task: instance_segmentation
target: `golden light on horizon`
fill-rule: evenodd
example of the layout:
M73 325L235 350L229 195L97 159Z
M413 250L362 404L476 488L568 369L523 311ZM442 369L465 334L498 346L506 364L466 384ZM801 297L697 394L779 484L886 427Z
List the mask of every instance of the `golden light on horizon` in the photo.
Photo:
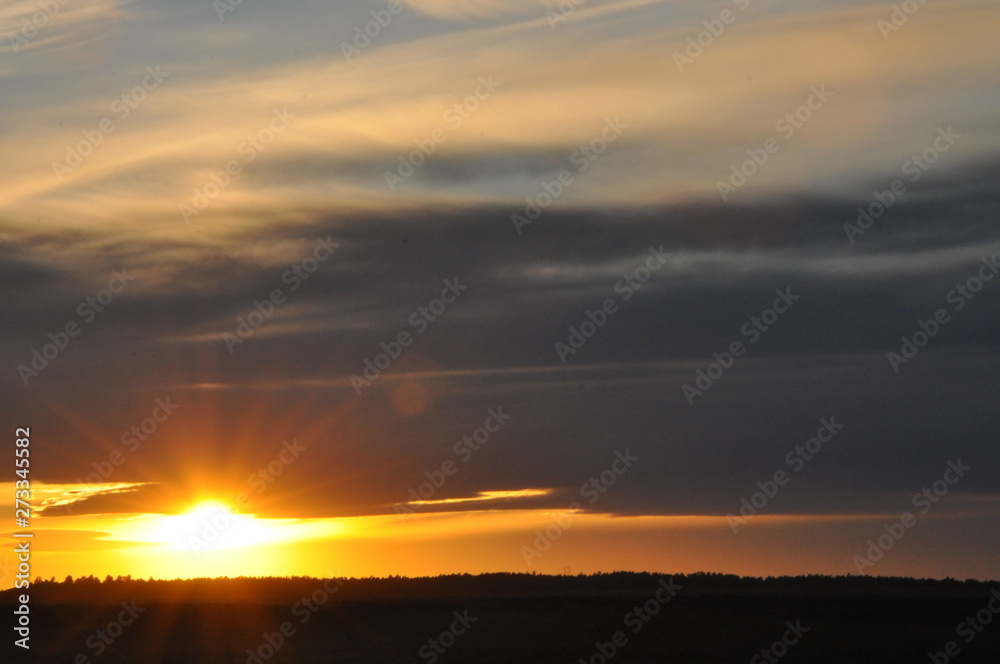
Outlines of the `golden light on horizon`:
M885 514L793 515L759 515L735 539L725 516L697 515L618 515L576 509L528 506L499 509L495 502L542 497L552 489L524 489L515 491L483 491L458 503L410 503L411 512L369 515L271 518L236 510L232 504L206 493L196 501L179 503L176 510L164 511L38 515L33 576L52 577L116 574L165 579L252 576L325 575L331 570L349 576L402 574L420 576L459 572L528 571L558 573L568 565L580 573L614 569L666 569L687 572L724 569L743 574L768 574L777 560L791 572L809 573L816 560L823 560L831 572L849 572L851 543L885 521ZM78 485L41 485L39 494L47 504L58 505L80 494ZM12 551L0 558L0 588L13 586ZM946 515L926 522L924 530L951 533L952 519ZM804 533L815 540L809 556L801 557L789 543L803 539ZM901 565L896 571L915 574L918 568ZM103 489L121 491L120 485L107 484ZM775 542L787 543L776 555ZM438 505L460 509L438 511Z
M202 500L179 514L152 514L130 515L119 519L118 525L108 539L126 542L137 542L168 547L199 555L227 549L278 546L305 540L335 537L344 531L343 522L337 519L262 518L252 514L240 513L223 502L215 500Z

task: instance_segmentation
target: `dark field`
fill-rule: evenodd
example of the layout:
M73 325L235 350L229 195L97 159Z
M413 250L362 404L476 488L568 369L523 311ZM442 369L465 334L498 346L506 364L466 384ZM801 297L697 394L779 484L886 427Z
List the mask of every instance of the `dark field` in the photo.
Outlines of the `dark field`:
M930 662L928 652L941 653L951 640L960 650L956 657L937 656L936 662L1000 663L1000 599L997 584L857 579L782 579L765 581L703 576L673 576L675 595L668 592L667 576L622 574L593 577L555 577L499 575L418 580L350 580L341 586L310 579L284 579L32 585L32 651L15 654L15 661L56 662L324 662L362 663L451 662L523 664L578 661L627 663L778 662L853 663ZM11 619L11 590L2 593L3 614ZM123 614L129 625L109 628ZM135 620L121 605L134 606ZM12 651L8 637L3 650Z

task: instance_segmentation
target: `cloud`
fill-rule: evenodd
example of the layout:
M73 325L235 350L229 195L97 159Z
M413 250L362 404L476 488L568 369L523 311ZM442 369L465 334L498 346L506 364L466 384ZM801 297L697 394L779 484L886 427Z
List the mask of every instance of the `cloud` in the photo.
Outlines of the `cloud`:
M776 123L806 101L813 86L825 85L835 95L733 199L744 202L793 192L860 193L898 173L903 162L934 139L939 126L950 125L964 137L935 168L961 168L996 150L979 80L995 67L988 27L997 8L969 2L940 11L929 7L896 38L885 44L874 29L883 7L799 10L790 14L747 13L683 74L671 60L701 21L665 21L672 7L638 6L589 21L569 21L556 30L526 24L427 34L373 48L351 63L330 56L269 66L253 61L229 73L207 76L192 67L162 63L172 76L128 117L118 121L108 108L115 98L142 79L142 65L117 77L119 87L78 95L73 101L26 109L7 120L14 129L41 118L64 120L42 135L19 131L8 135L4 148L25 158L4 170L0 198L9 215L32 216L48 227L63 226L69 216L94 226L125 228L137 217L158 233L188 233L177 211L231 159L240 160L245 139L265 130L276 107L297 116L194 221L209 233L298 207L384 210L444 204L516 203L541 191L542 181L572 166L573 153L599 136L607 118L620 118L629 128L557 202L557 206L632 206L717 197L717 182L775 131ZM105 116L116 120L116 128L74 172L59 180L51 167ZM389 192L384 175L438 128L448 137L397 192ZM444 119L448 110L474 93L480 76L491 76L502 85L455 129ZM944 54L929 67L920 56L931 43ZM949 95L926 94L947 85Z
M427 2L421 2L414 0L402 0L402 4L409 10L421 12L442 19L456 21L468 21L487 18L503 18L515 16L525 17L534 16L540 17L559 8L558 0L465 0L431 0ZM586 9L590 10L595 5L606 6L632 4L618 1L604 2L600 0L590 0ZM573 5L574 14L578 7Z
M616 449L631 448L644 463L596 508L615 514L723 514L757 480L772 474L786 452L809 436L820 417L841 417L850 428L779 509L789 513L840 513L892 508L900 493L921 488L948 458L950 440L973 461L987 455L996 417L981 405L990 385L996 315L986 289L897 377L885 357L945 300L945 296L1000 248L996 226L995 162L964 171L934 171L852 245L842 229L857 218L856 199L795 197L752 205L689 203L628 210L550 210L520 236L512 227L509 208L485 207L349 215L292 211L286 220L159 242L89 230L62 241L19 228L0 253L13 269L39 278L7 289L4 347L14 363L24 361L118 265L130 265L137 282L38 378L38 389L9 384L9 400L30 420L61 413L50 434L54 447L68 452L49 468L63 482L85 475L166 394L182 405L181 411L115 473L124 482L160 482L129 494L93 497L77 509L119 512L166 510L197 495L212 468L211 486L229 496L248 491L248 477L271 459L280 440L310 436L309 463L293 466L253 507L265 516L290 516L287 505L315 517L385 513L448 457L451 445L481 424L487 406L511 407L515 420L434 499L427 512L493 492L545 486L555 491L530 499L545 507L564 507L582 482L603 470ZM734 341L747 339L740 330L786 287L803 298L692 408L680 388ZM440 293L442 279L457 277L470 288L360 397L349 382L385 342L411 327L409 316ZM342 245L237 352L230 355L221 337L275 288L288 288L280 276L328 234ZM553 347L614 292L614 285L661 245L673 256L565 365ZM424 390L427 406L416 415L396 409L392 395L404 383ZM1000 493L1000 476L976 460L977 492ZM75 391L80 382L102 386L98 405ZM878 459L895 454L891 474Z
M552 494L552 489L521 489L519 490L487 491L480 491L475 496L450 498L445 499L411 500L406 502L405 506L430 507L454 506L461 507L469 503L480 502L505 502L523 498L533 498Z
M96 484L58 484L36 481L31 486L31 500L33 512L40 515L44 513L46 516L64 511L59 508L68 508L71 513L74 506L96 497L133 492L146 485L146 483L111 482ZM10 495L14 495L14 482L0 485Z
M0 68L0 78L11 78L17 73L31 73L37 75L58 65L62 68L76 70L83 67L107 64L114 55L110 47L119 38L131 13L129 0L95 0L84 4L66 0L53 0L47 3L34 0L13 0L0 7L0 32L5 38L0 43L0 52L8 59L16 58L19 68Z

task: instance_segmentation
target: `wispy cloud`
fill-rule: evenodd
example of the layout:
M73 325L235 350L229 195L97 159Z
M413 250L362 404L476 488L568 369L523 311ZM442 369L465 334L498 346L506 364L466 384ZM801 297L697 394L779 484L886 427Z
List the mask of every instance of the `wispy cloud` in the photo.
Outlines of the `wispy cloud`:
M985 94L976 81L995 67L989 26L999 18L997 7L966 3L945 11L927 7L899 39L885 45L874 28L884 9L872 6L800 11L790 16L746 13L686 74L678 73L671 58L694 28L653 19L655 6L615 13L620 40L596 39L608 20L568 22L555 33L542 26L518 25L436 34L374 50L354 64L330 57L234 71L220 79L181 69L64 181L54 176L52 165L106 114L114 96L79 98L66 106L31 109L32 118L66 116L74 120L40 134L21 132L6 135L4 150L24 158L1 168L0 200L9 214L39 216L50 225L70 215L94 223L130 223L134 217L175 226L178 207L230 159L240 159L241 142L265 128L274 108L286 108L297 120L231 183L199 220L225 220L302 207L379 208L448 203L519 201L570 164L574 151L598 135L606 118L620 118L629 128L558 205L635 205L717 195L716 184L746 152L774 133L775 123L804 102L812 85L825 84L837 97L774 158L740 195L754 199L788 190L860 190L859 181L891 173L945 121L968 136L947 158L954 167L980 157L993 146L984 106L969 103ZM502 84L399 191L389 195L383 174L436 129L446 128L445 112L474 91L478 77L488 73ZM931 43L942 53L929 67L920 56ZM913 104L914 90L950 89ZM29 117L15 114L7 122L24 126Z
M501 502L519 499L546 496L553 493L553 489L523 489L519 490L506 490L480 491L475 496L428 500L409 500L406 505L425 506L447 506L481 502Z
M40 515L53 508L64 507L79 503L95 497L133 492L150 483L132 483L126 482L87 484L57 484L35 481L31 487L31 499L34 512ZM8 495L14 495L14 483L0 484L0 488Z

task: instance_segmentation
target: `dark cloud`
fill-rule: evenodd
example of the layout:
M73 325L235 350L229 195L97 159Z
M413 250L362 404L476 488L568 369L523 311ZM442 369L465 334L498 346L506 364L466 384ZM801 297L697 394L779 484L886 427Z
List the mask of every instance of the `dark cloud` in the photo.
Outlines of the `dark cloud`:
M629 449L642 460L591 509L627 514L723 514L785 463L785 454L814 434L822 418L836 417L846 428L799 474L774 509L779 512L843 512L906 509L898 498L939 478L948 460L960 457L976 469L961 490L989 495L1000 492L1000 475L990 461L995 441L997 281L988 283L897 376L885 356L942 306L949 291L975 274L982 258L1000 252L994 165L925 184L935 202L904 198L852 245L842 229L868 201L796 198L746 208L707 203L625 211L549 210L519 235L509 217L515 210L477 207L392 214L335 214L248 230L222 243L107 240L90 233L59 239L22 233L1 246L7 371L2 394L56 451L43 471L50 480L82 480L166 394L183 405L114 475L113 481L160 481L159 487L92 500L80 509L130 509L198 495L208 480L239 492L288 438L307 442L310 450L260 497L253 509L273 514L326 515L386 512L450 457L454 443L481 426L489 408L503 406L513 417L434 498L468 497L484 490L554 488L557 493L523 504L568 505L584 481L609 467L616 451ZM77 318L75 307L124 265L138 278L25 388L15 369L61 325ZM734 341L748 341L740 329L788 287L801 298L691 407L680 390ZM418 338L360 398L346 380L404 329ZM277 287L289 297L270 320L231 355L221 337ZM611 296L620 309L564 366L554 346ZM662 247L673 256L627 303L614 289L615 282L644 263L648 247ZM281 275L328 235L342 246L294 291ZM456 278L469 288L419 335L409 316L441 293L444 280ZM393 405L402 384L417 390L427 404L419 414L404 415Z

